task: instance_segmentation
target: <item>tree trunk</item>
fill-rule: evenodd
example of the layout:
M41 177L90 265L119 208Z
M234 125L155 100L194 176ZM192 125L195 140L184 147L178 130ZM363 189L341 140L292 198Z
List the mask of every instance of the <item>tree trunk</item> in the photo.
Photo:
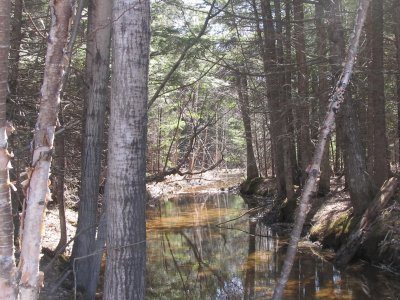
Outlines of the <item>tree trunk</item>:
M106 191L107 211L107 256L105 280L104 299L144 299L145 287L146 243L145 210L145 193L147 114L148 82L149 48L150 38L150 1L126 0L115 0L113 10L113 74L111 88L111 106L109 140L107 185Z
M275 172L278 184L278 198L284 198L286 195L286 189L284 167L283 146L280 139L282 135L281 110L281 106L279 100L279 81L275 73L277 69L276 66L276 49L275 42L276 40L271 8L269 0L261 0L262 15L264 35L263 65L266 76L267 90L267 104L270 115L271 151L273 155L273 164L274 162L273 174Z
M86 74L88 79L87 98L84 115L85 124L83 140L83 146L80 200L78 216L77 233L72 253L72 258L84 257L93 253L95 249L98 210L99 188L101 168L101 155L104 145L104 127L106 103L109 97L108 87L110 70L109 71L110 59L111 27L110 20L111 16L112 2L108 0L90 0L88 4L88 35L86 59ZM75 265L77 285L86 299L93 299L96 291L97 278L92 275L93 256L75 261Z
M356 120L356 116L352 102L351 94L347 91L344 96L346 101L345 101L341 110L337 117L337 126L341 132L337 132L338 142L344 148L345 170L346 182L350 193L352 204L354 208L354 214L361 215L368 204L368 202L372 200L374 191L372 189L370 179L368 175L364 149L362 145L360 131ZM329 1L329 24L328 28L330 43L330 54L332 69L334 76L340 74L342 62L344 61L345 50L344 35L343 29L340 17L340 0Z
M398 1L394 0L393 3L392 17L394 25L395 40L396 46L397 73L396 78L397 101L397 107L398 111L397 120L397 136L398 142L399 162L400 165L400 21L398 17L400 13L400 5Z
M345 101L344 94L349 83L358 49L359 41L360 36L367 12L369 3L369 0L360 0L356 20L347 55L344 65L342 74L337 83L333 95L330 100L327 114L319 135L318 143L316 147L311 165L309 169L309 176L303 189L299 207L297 211L294 227L292 231L286 256L279 279L276 285L272 299L277 300L281 299L291 271L294 262L298 244L306 216L309 209L309 203L312 195L315 191L318 178L320 174L320 167L326 144L329 135L334 125L335 117L341 105Z
M370 24L367 31L368 35L371 54L371 59L368 74L368 102L369 104L368 109L370 117L368 124L373 127L369 136L373 143L367 143L374 148L367 149L369 153L368 157L372 162L372 177L375 185L378 189L388 177L390 172L388 156L388 144L386 134L385 97L384 91L383 56L383 0L372 0L370 8Z
M362 217L357 227L354 231L349 237L347 242L337 252L335 260L335 264L341 267L343 267L349 263L356 253L360 246L366 239L371 226L373 225L377 217L381 214L382 210L397 191L399 183L399 179L392 177L385 182L381 188L380 192L376 196L374 200L362 216Z
M9 83L10 93L15 96L17 93L18 85L19 67L20 53L20 49L22 37L22 30L21 32L22 24L23 0L15 0L14 2L13 17L11 21L12 31L11 30L10 51L10 56L9 58L10 64Z
M306 48L304 30L304 17L303 0L293 0L294 22L295 20L294 30L294 34L296 54L296 61L298 70L297 74L298 102L296 111L297 113L297 120L299 127L298 147L299 151L299 157L301 169L301 181L303 185L307 176L306 171L311 161L313 148L311 141L310 132L309 100L308 84L309 77L306 59Z
M0 1L0 217L0 299L16 299L17 291L14 274L16 269L14 255L14 231L11 200L9 188L9 164L10 156L7 150L7 134L6 109L8 67L8 57L10 42L10 1Z
M251 126L251 122L249 110L249 102L248 93L247 80L244 75L238 74L236 82L238 91L238 96L243 123L245 134L247 161L246 165L247 173L247 179L252 179L258 177L258 170L255 156L253 146L253 140Z
M281 122L282 126L282 135L281 139L282 143L285 187L286 197L289 203L294 204L290 206L296 207L293 179L293 165L291 151L291 143L292 139L289 130L292 110L291 101L290 84L287 83L292 79L286 77L291 75L284 66L287 61L285 61L285 56L283 42L283 30L281 14L281 4L280 0L274 0L274 12L276 20L275 24L276 28L276 37L277 41L276 45L277 53L277 75L279 82L279 100L282 110L281 114L282 118Z
M319 112L320 125L321 127L326 108L328 105L328 96L329 92L328 75L328 63L326 59L327 49L327 42L326 25L324 20L324 16L323 5L320 3L316 3L315 8L315 16L316 20L315 23L317 31L316 41L317 43L317 51L318 55L322 62L318 67L318 92L317 90L319 105ZM321 166L321 173L318 190L318 194L322 195L326 195L330 190L330 182L331 170L329 160L329 146L325 148L325 150ZM330 137L327 142L328 146L330 142Z
M292 96L292 70L291 66L292 62L292 31L291 8L291 0L285 0L285 44L284 42L285 50L285 82L284 87L286 100L289 106L287 114L288 120L288 126L287 131L289 136L290 142L290 152L292 167L292 173L293 183L300 186L300 178L298 160L296 153L296 140L294 114L294 108Z
M28 181L25 186L27 193L25 215L23 222L22 240L21 253L19 265L19 272L21 273L20 286L20 299L25 300L33 300L38 298L39 290L43 283L43 273L39 272L39 264L41 245L41 232L46 199L49 197L48 192L48 181L52 155L55 128L57 121L57 116L60 99L60 93L63 73L66 62L66 56L64 52L67 42L70 21L72 16L72 0L60 0L58 1L50 1L50 9L52 18L50 31L48 41L43 83L41 91L41 101L38 119L35 128L32 146L33 152Z
M55 148L54 171L55 179L56 199L58 206L59 213L60 235L60 239L58 244L54 252L56 253L63 253L65 249L65 245L67 244L67 235L66 220L65 211L64 190L65 168L65 138L64 131L55 137ZM63 118L63 114L60 109L59 117L59 121L64 125Z
M267 144L266 129L267 131L268 115L266 105L261 104L263 108L262 117L262 122L263 122L262 126L263 138L262 136L263 152L264 177L268 177L268 172L269 166L268 168ZM258 10L256 0L252 0L252 5L256 21L256 29L259 45L259 49L263 62L266 57L265 50L265 45L262 34L262 30L260 24L260 18ZM273 159L270 160L272 175L274 175L274 168ZM271 159L273 150L271 145L270 151L271 153ZM266 61L264 62L264 70L265 68Z

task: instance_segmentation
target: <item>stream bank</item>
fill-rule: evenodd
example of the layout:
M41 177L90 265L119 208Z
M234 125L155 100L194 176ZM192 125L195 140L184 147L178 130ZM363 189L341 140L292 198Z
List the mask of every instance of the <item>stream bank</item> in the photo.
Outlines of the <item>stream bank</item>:
M344 188L344 183L333 177L332 182L333 191L323 197L314 196L306 222L304 236L312 242L320 244L325 249L332 249L336 251L346 242L351 232L358 220L354 219L349 193ZM373 265L395 273L400 273L400 192L398 189L394 195L367 232L366 237L355 255L354 260L358 259L365 260ZM256 178L250 181L246 181L241 184L240 188L240 192L251 199L256 199L259 205L263 204L265 197L273 197L276 193L276 184L274 179ZM282 208L275 205L271 211L265 211L263 218L266 223L280 222L284 220L281 212ZM297 196L299 202L300 195Z

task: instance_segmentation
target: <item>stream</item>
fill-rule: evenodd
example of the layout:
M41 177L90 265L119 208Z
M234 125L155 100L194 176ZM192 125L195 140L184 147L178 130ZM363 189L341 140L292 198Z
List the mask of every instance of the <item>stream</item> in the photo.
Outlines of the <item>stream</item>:
M278 235L276 231L258 221L249 214L242 215L249 209L241 196L230 193L215 193L211 194L183 194L147 210L147 282L146 299L269 299L280 271L286 249L287 235ZM399 278L365 264L358 264L345 272L340 271L328 262L311 247L303 246L299 251L283 299L399 299Z

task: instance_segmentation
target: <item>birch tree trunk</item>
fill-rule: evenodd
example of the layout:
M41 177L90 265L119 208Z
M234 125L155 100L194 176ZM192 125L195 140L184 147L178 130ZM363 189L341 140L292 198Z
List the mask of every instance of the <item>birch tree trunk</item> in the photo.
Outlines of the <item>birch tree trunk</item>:
M16 270L14 255L14 231L12 211L11 200L9 188L9 176L8 172L10 156L7 150L7 129L8 123L6 120L6 100L7 94L8 62L8 58L10 42L10 8L11 4L9 0L4 0L0 2L0 299L16 299L17 292L15 279L14 275Z
M145 289L146 238L145 217L145 184L148 82L149 47L150 39L150 1L130 0L115 0L113 10L113 76L111 86L111 106L109 140L107 185L106 189L107 215L107 258L105 280L104 299L144 299Z
M32 146L32 161L29 170L29 178L25 184L26 194L26 205L23 223L21 253L19 265L20 279L20 300L33 300L38 298L40 288L43 283L43 273L39 272L39 265L43 216L46 200L49 196L48 181L52 157L54 136L60 99L60 92L62 85L62 77L67 60L64 51L67 43L73 0L50 0L51 24L48 40L43 83L41 90L40 108L37 122L35 128Z
M297 210L295 223L292 231L286 256L279 279L276 285L272 299L275 300L281 299L294 262L298 244L306 216L308 212L311 196L316 189L317 180L320 175L320 167L326 144L329 135L334 125L335 117L340 107L344 100L344 94L350 80L358 50L360 36L365 20L370 0L359 0L358 10L353 32L350 39L350 43L342 74L337 83L329 104L328 110L322 127L319 136L317 146L315 150L307 181L303 189L298 210Z

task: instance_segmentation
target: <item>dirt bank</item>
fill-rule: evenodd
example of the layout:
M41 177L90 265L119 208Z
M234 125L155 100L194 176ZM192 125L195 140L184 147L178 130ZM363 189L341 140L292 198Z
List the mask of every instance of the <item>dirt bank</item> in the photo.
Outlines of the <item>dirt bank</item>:
M323 248L328 248L336 250L345 242L355 226L358 220L354 220L350 199L348 192L344 190L343 183L334 178L332 181L333 190L326 197L315 197L312 202L305 226L304 239L315 243L319 243ZM366 235L365 239L356 254L355 259L361 259L369 261L372 264L391 271L398 273L400 272L400 191L397 191L395 195L390 201L386 208L382 211ZM276 187L274 179L264 179L258 178L251 181L246 181L241 184L241 192L245 195L259 196L258 201L262 202L266 197L270 197L275 194ZM280 211L266 211L264 219L268 222L280 222L285 218ZM274 206L274 210L279 210L279 206Z

